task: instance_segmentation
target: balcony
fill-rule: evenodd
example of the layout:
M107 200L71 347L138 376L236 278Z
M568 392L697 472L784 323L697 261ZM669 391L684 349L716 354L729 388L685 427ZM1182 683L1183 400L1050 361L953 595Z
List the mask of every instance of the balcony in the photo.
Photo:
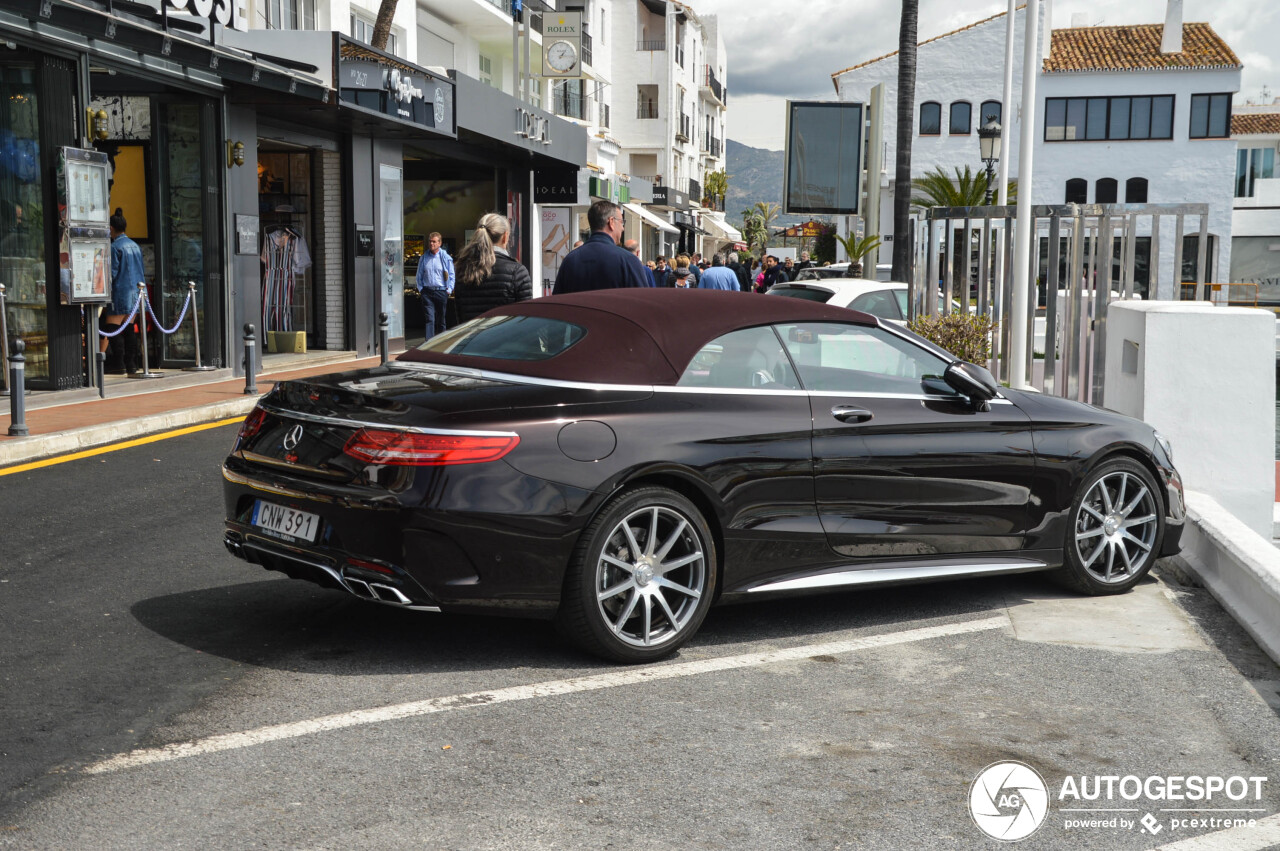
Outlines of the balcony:
M690 142L691 127L692 121L690 117L686 115L681 115L679 124L675 134L677 141L686 142Z
M666 40L641 40L637 42L637 51L666 51Z
M722 142L720 139L713 137L711 141L711 155L715 158L720 158L722 151Z
M713 68L709 64L704 66L704 73L702 81L703 91L711 96L713 100L722 105L725 103L725 89L715 75Z
M585 100L581 95L555 92L553 96L553 112L558 115L581 120L586 120Z
M584 65L593 65L592 56L592 40L584 25L581 35L581 43L582 61Z
M712 157L719 157L721 152L722 142L709 132L704 132L701 137L700 144L700 152L708 154Z
M690 201L696 204L700 204L703 198L701 185L699 181L690 178L688 182L688 193Z
M656 101L642 101L638 103L637 114L637 119L655 119L659 118L658 105Z

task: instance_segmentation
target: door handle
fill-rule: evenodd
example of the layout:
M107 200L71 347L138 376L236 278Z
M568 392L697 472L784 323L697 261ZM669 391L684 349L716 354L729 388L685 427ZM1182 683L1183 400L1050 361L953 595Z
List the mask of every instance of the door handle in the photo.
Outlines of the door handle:
M873 416L872 412L864 409L845 405L837 405L832 408L831 412L834 418L842 422L849 423L862 423L870 420Z

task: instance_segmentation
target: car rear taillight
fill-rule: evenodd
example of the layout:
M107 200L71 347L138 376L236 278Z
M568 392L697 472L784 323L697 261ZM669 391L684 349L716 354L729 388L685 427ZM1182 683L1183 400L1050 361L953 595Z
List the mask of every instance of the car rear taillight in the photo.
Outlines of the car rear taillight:
M367 463L398 466L433 466L488 462L502 458L519 444L518 435L480 436L457 434L429 434L372 428L361 428L348 440L343 449L344 453Z
M242 442L251 438L257 434L266 419L267 415L266 411L259 407L255 407L244 420L238 435L238 440Z

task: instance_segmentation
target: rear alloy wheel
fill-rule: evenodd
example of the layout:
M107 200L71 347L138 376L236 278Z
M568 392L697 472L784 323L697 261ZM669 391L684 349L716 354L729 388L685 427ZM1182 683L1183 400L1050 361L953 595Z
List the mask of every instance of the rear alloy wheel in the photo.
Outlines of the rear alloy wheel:
M1074 588L1093 595L1115 594L1128 590L1148 572L1158 555L1164 529L1163 509L1154 479L1145 468L1130 459L1116 459L1105 463L1086 479L1072 504L1071 523L1065 544L1065 566L1060 575Z
M647 662L670 655L690 638L704 619L714 591L716 557L713 539L700 512L687 498L662 487L643 487L623 494L609 504L585 531L566 576L564 597L558 619L560 628L570 639L595 655L621 662Z

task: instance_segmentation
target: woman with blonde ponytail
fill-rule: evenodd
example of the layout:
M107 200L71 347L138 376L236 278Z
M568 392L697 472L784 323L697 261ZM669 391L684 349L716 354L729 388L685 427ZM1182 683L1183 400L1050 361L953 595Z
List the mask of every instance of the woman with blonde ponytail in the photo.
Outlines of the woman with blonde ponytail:
M481 217L470 242L461 250L455 262L457 280L454 295L459 320L465 322L493 308L532 297L531 275L524 266L509 255L507 247L510 236L510 224L506 217L495 213L488 213Z

